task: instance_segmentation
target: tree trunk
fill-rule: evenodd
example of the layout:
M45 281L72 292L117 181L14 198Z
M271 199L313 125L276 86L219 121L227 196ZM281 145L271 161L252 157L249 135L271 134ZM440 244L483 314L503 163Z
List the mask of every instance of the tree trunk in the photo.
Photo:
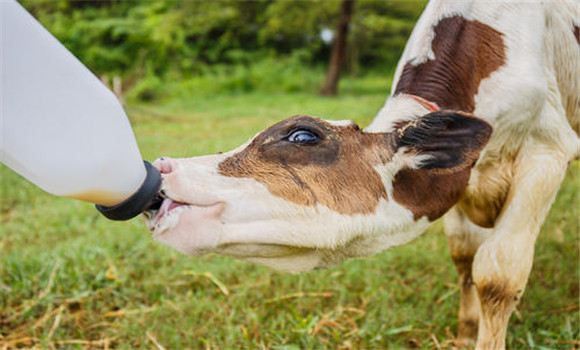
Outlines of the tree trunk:
M341 71L346 61L347 45L347 41L349 26L353 11L355 0L343 0L341 6L340 19L333 44L331 56L325 85L321 89L320 94L325 96L336 95Z

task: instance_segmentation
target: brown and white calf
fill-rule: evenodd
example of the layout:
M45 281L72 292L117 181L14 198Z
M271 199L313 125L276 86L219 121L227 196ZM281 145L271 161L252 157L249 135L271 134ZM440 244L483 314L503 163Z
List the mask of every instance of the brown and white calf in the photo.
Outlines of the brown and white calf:
M426 7L410 38L396 72L391 95L375 119L364 131L349 121L327 121L307 116L296 116L273 125L237 149L227 153L186 159L160 159L155 164L163 174L164 202L158 211L150 212L148 224L158 240L186 254L221 253L283 270L300 271L328 267L350 257L367 256L408 242L421 234L430 223L443 215L451 253L459 274L461 288L458 339L468 341L477 337L477 348L504 348L507 322L523 293L532 265L535 240L571 160L579 156L580 109L579 105L580 69L578 2L537 3L523 2L433 2Z

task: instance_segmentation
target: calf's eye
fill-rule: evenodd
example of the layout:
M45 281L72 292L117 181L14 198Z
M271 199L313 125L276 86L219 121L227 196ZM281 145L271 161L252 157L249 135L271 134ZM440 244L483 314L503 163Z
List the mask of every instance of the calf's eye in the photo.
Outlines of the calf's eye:
M308 130L300 129L302 130L297 130L292 132L287 138L288 141L293 143L304 144L314 144L320 142L321 140L319 136L313 132Z

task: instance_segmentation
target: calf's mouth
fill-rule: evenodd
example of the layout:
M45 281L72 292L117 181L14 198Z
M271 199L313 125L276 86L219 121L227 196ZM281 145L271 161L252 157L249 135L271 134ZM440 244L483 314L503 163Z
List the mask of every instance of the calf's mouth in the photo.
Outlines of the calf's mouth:
M190 207L191 205L187 203L176 201L161 193L154 201L151 207L144 214L148 228L156 234L160 233L160 229L166 225L161 225L171 216L175 216L179 214L178 208L185 209L184 207Z
M226 204L222 202L218 202L208 205L201 205L179 201L162 192L151 208L144 214L147 226L153 234L153 238L186 254L199 255L206 253L214 249L217 245L219 241L222 223L220 219Z

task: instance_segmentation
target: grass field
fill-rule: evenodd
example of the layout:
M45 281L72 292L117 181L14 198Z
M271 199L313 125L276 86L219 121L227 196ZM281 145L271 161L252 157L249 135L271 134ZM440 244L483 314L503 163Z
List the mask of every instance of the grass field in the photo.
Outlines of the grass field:
M0 297L0 348L28 347L59 348L215 348L321 349L448 348L456 328L458 293L456 277L440 222L413 243L369 258L348 261L332 269L297 275L282 274L262 267L220 256L188 257L153 242L141 219L123 223L107 222L90 204L54 197L44 193L6 168L1 166ZM341 98L320 98L313 94L260 92L210 96L198 95L166 101L156 106L133 106L128 109L144 158L150 160L162 155L177 157L199 155L232 149L271 123L295 114L304 113L334 119L352 119L365 126L384 102L390 82L378 77L368 77L361 80L344 80ZM511 321L507 339L509 348L576 348L580 347L579 298L579 167L577 161L570 170L537 243L534 267L526 293Z

